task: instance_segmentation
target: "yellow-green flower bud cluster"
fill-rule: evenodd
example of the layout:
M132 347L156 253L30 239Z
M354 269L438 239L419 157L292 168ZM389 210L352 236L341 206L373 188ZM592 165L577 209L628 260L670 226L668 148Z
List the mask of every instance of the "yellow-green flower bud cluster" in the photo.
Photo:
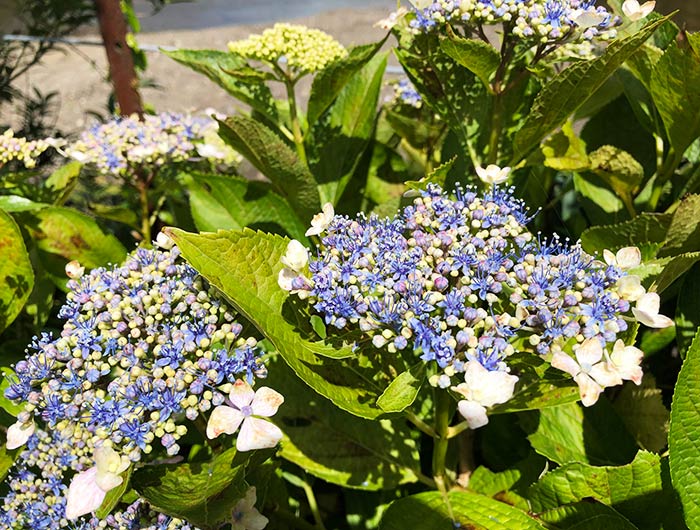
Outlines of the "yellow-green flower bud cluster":
M0 137L0 168L9 162L15 160L23 164L26 168L30 169L36 167L37 159L50 145L46 140L37 140L31 141L21 137L15 137L12 129L7 129Z
M302 73L313 73L323 69L332 62L346 56L347 52L344 47L325 32L315 29L310 29L304 26L280 23L264 31L259 35L251 35L245 40L230 42L228 46L231 52L249 59L275 64L285 60L288 69Z

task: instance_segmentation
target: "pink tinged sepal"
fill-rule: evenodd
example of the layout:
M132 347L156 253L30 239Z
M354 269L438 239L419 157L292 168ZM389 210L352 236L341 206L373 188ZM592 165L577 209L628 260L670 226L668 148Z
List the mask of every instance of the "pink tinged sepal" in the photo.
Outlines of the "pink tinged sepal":
M277 413L279 407L284 401L284 397L276 391L268 387L260 387L255 394L251 404L252 413L257 416L270 417Z
M207 425L206 434L209 439L213 439L217 437L221 434L232 434L236 432L244 418L243 413L239 410L226 406L218 406L212 411Z
M35 426L33 422L27 423L16 422L7 429L7 437L6 448L9 450L14 450L24 445L35 431Z
M485 425L489 422L485 407L474 401L465 400L461 400L458 404L459 413L463 416L469 426L470 429L476 429Z
M641 384L643 376L643 371L640 365L645 354L639 349L633 346L626 346L622 340L617 340L610 356L612 367L619 375L623 380L631 380L637 385Z
M97 485L97 468L96 466L77 474L73 479L68 489L66 497L66 508L65 515L68 520L73 520L79 517L93 512L99 508L103 501L107 493Z
M283 437L282 431L276 426L270 422L265 420L249 416L244 421L241 427L236 443L237 450L243 452L258 449L262 449L275 447Z
M582 404L587 407L591 406L596 403L603 389L598 383L585 373L581 373L574 377L574 381L578 384Z

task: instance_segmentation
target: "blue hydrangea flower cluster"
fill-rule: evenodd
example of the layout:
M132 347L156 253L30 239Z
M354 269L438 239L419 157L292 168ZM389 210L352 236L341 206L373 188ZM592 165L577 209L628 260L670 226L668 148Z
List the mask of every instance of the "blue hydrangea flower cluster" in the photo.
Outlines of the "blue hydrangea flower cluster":
M82 163L92 166L101 174L119 176L129 176L137 169L162 167L168 164L186 161L200 156L225 159L230 155L216 133L218 128L215 121L207 117L195 117L173 113L163 113L156 115L147 115L140 119L136 116L119 117L105 123L95 125L84 132L77 141L65 149L67 155Z
M243 376L250 382L267 374L255 339L241 337L242 326L235 321L233 312L206 281L180 258L179 248L173 247L169 250L136 249L122 266L97 269L68 283L70 291L59 315L65 322L61 335L55 338L45 333L35 339L28 350L26 359L15 365L16 379L5 392L6 397L25 406L17 420L25 424L35 419L53 431L73 431L77 425L89 432L95 446L107 444L134 461L151 452L157 442L170 456L179 452L178 440L188 431L186 420L194 421L204 412L223 403L232 383Z
M115 512L102 520L87 516L70 522L65 517L67 481L72 473L82 471L92 466L92 436L82 425L76 424L73 430L36 431L29 439L25 447L18 456L6 482L10 490L0 502L0 528L22 530L58 530L68 528L79 530L196 530L191 525L163 514L152 511L144 501L138 500L121 511Z
M414 350L424 361L436 362L442 373L441 386L449 386L451 377L464 371L467 361L476 361L490 371L507 370L507 358L517 351L543 356L560 351L571 351L573 346L595 336L604 344L613 343L627 327L625 317L631 307L617 281L626 273L616 266L606 264L585 253L578 244L572 245L556 238L546 241L530 233L526 226L532 217L523 202L513 196L513 189L494 187L480 196L474 189L458 187L452 197L436 185L431 185L395 218L333 216L322 234L317 254L309 258L308 271L298 270L289 290L307 300L328 325L342 333L359 332L378 349L391 353Z
M399 81L393 84L394 92L392 100L394 102L402 104L419 109L422 107L422 97L408 78L402 77Z
M604 6L596 6L596 0L434 0L431 4L423 8L414 8L410 26L417 31L430 32L443 27L447 23L469 27L503 24L510 28L513 34L522 39L541 43L556 42L571 38L590 40L594 38L615 38L615 27L621 23L621 19L608 12Z

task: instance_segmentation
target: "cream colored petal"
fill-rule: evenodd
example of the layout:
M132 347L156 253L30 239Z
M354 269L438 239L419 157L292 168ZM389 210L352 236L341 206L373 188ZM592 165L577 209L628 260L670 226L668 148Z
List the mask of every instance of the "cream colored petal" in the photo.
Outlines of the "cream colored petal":
M591 12L585 11L575 17L574 21L579 28L584 29L600 25L605 20L608 15L606 15L596 12Z
M298 240L292 240L288 243L285 255L281 258L281 262L287 267L297 272L302 270L308 264L308 251Z
M254 415L268 417L273 416L277 411L279 407L284 401L284 397L278 392L268 387L260 387L256 392L251 404L251 407Z
M628 275L620 278L617 283L618 294L627 301L638 301L646 292L644 288L641 284L641 281L639 277L634 275Z
M567 373L574 377L580 373L581 369L578 363L570 356L562 352L555 352L552 357L550 364L554 367Z
M601 341L594 337L583 341L575 351L576 359L582 367L584 364L593 365L599 362L603 356L603 349L600 342Z
M602 390L601 386L596 383L592 378L585 374L582 373L574 377L575 382L579 385L579 390L582 404L587 407L591 406L596 403Z
M617 264L616 257L614 253L606 249L603 252L603 256L606 263L608 265L612 266Z
M638 299L636 303L636 308L641 311L646 313L652 315L658 314L660 307L660 298L658 294L652 292L645 294Z
M485 376L481 384L481 390L478 401L482 406L487 407L507 402L513 395L515 385L519 378L502 371L490 371Z
M9 450L14 450L24 445L35 431L35 424L32 422L26 423L16 422L9 427L7 431L7 435L6 448Z
M79 517L93 512L99 508L104 499L106 492L99 487L96 482L97 468L93 467L85 471L77 474L73 478L66 494L66 500L65 517L69 520L73 520Z
M298 276L298 273L289 268L285 267L278 274L278 284L280 288L286 291L293 291L292 281Z
M484 407L474 401L462 400L458 402L458 412L465 418L470 429L475 429L486 425L489 421L487 416L485 407Z
M255 393L251 386L245 380L237 379L230 389L229 398L234 405L240 409L251 404L254 398Z
M123 481L122 477L116 474L112 473L106 473L102 474L98 473L95 481L99 488L106 492L110 491L120 485Z
M625 247L616 252L616 261L618 267L624 270L631 268L638 267L641 263L641 253L638 247Z
M228 434L233 434L239 427L245 416L239 410L226 406L218 406L212 411L207 425L206 434L209 439L214 439L223 433Z
M276 446L284 435L279 428L269 421L249 416L244 421L236 442L236 447L238 451L248 451L258 449L270 448Z
M637 0L625 0L622 5L622 10L625 15L632 20L637 20L639 17L640 5Z
M603 388L606 388L619 385L623 382L619 374L609 366L607 362L600 362L592 367L588 375L599 385Z
M614 367L617 371L622 379L633 381L637 385L641 384L643 373L641 366L644 354L641 350L633 346L626 346L622 340L618 340L615 344L613 351L610 356L611 361Z
M663 315L649 313L632 307L633 314L637 321L649 327L659 329L673 326L674 324L673 320Z
M641 18L647 17L655 8L656 2L654 1L648 1L641 5L640 10Z

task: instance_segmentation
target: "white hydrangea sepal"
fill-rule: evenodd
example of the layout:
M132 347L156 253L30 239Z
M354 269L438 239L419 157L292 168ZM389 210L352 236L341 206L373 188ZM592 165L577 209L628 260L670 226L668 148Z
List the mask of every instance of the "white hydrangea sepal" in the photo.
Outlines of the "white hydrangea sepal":
M223 433L232 434L240 428L236 443L237 450L244 451L274 447L281 440L283 433L275 424L255 416L268 417L273 416L284 401L284 397L274 390L268 387L262 387L255 391L246 381L239 379L233 385L229 395L229 399L233 407L226 405L218 406L213 410L207 425L207 437L213 439Z
M595 404L604 388L618 385L622 383L622 379L618 373L610 368L607 361L604 357L604 350L598 338L588 338L574 351L575 359L562 351L558 351L553 354L550 364L554 367L570 374L579 387L582 404L587 407Z
M632 381L637 385L641 384L643 376L643 372L640 366L645 354L639 349L633 346L626 346L622 340L618 339L613 346L613 350L610 354L610 362L613 368L623 380L628 380Z
M73 478L68 489L66 496L65 518L69 520L73 520L97 510L104 500L107 493L96 484L97 467L92 467L85 471L77 474Z
M487 165L485 169L477 164L475 170L480 180L487 184L494 185L500 184L508 180L509 175L511 171L511 167L504 167L502 168L494 164Z
M235 506L232 511L232 530L263 530L267 525L269 520L258 511L255 507L257 500L256 489L254 486L248 489L244 497Z
M476 361L467 361L463 383L451 388L465 398L458 403L458 409L467 422L470 428L475 429L488 423L488 418L486 414L486 408L498 404L505 403L512 397L518 377L502 371L489 371Z
M34 422L23 423L18 421L8 428L7 435L6 448L9 450L13 450L25 445L28 440L35 431L35 426Z
M573 17L573 21L580 29L585 30L592 27L595 27L605 22L605 21L609 15L606 13L601 13L596 11L580 10L580 12Z
M156 245L161 248L165 250L169 250L173 248L175 244L174 240L170 236L163 232L159 232L156 237Z
M318 235L325 231L332 221L335 214L334 208L332 203L328 202L322 206L322 211L314 216L311 221L311 226L305 233L306 236Z
M299 272L305 268L308 263L308 251L306 247L297 240L293 239L288 243L285 254L281 259L281 261L285 266L293 271Z
M620 278L617 283L617 288L619 296L622 298L629 301L636 301L642 297L646 292L645 288L641 285L641 281L640 277L633 275L627 275Z
M654 0L645 2L646 3L640 5L639 0L625 0L622 5L622 12L632 21L636 21L647 17L655 9L656 3Z
M103 446L95 449L94 454L95 466L74 476L66 494L66 507L65 512L67 520L72 520L95 511L99 508L108 492L123 483L123 478L119 475L127 470L131 463L128 457L119 454L110 447Z
M639 298L636 302L636 307L632 308L632 312L637 321L651 328L666 328L674 325L673 320L663 315L659 314L660 304L660 296L656 293L646 293Z
M625 247L618 250L615 254L607 249L603 251L604 260L608 265L617 267L622 270L630 269L639 266L641 263L641 252L639 248L631 246L632 247Z

